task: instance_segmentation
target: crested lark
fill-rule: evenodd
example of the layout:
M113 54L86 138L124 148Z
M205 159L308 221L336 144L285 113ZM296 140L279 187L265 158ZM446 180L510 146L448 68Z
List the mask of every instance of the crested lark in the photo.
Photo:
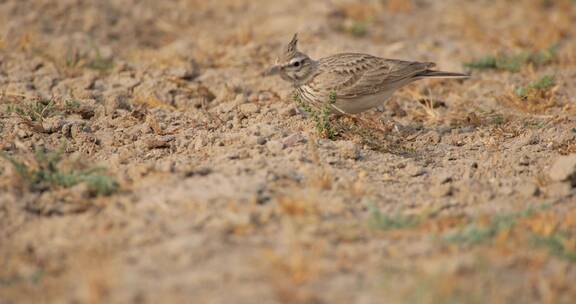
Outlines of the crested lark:
M275 65L266 71L265 75L279 74L283 79L292 83L301 100L317 108L330 105L332 112L353 114L362 112L378 106L388 99L396 90L416 80L427 78L468 78L470 75L433 70L435 64L430 62L417 62L386 59L366 54L356 53L342 53L315 60L297 49L298 38L296 33Z

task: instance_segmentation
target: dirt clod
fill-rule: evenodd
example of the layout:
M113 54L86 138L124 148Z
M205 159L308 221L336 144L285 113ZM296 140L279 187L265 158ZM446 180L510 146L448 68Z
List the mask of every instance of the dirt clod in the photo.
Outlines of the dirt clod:
M558 157L553 163L549 171L550 178L554 181L567 181L576 186L576 154L571 155L563 156Z

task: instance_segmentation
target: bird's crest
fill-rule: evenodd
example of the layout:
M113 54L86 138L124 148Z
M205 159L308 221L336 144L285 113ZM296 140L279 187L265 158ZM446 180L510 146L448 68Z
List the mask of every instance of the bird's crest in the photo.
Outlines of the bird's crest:
M289 59L295 56L298 51L297 48L298 39L297 35L299 34L295 33L292 39L288 44L286 47L284 54L284 58L287 59Z

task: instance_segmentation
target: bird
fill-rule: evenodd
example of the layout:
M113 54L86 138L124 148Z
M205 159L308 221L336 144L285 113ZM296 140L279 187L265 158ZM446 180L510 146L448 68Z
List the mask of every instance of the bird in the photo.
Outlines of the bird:
M446 78L465 79L471 76L467 74L434 70L435 63L387 59L363 53L340 53L316 60L298 50L298 34L296 33L273 65L264 72L264 76L280 75L282 79L292 84L300 101L316 109L323 109L328 108L332 113L349 114L357 114L379 106L392 96L394 92L400 88L417 80L431 78Z

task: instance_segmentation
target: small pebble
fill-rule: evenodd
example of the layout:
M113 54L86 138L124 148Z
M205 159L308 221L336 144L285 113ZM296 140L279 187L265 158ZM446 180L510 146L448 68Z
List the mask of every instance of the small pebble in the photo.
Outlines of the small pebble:
M271 140L266 143L266 146L269 151L274 154L278 154L285 148L283 143L279 141L275 140Z

